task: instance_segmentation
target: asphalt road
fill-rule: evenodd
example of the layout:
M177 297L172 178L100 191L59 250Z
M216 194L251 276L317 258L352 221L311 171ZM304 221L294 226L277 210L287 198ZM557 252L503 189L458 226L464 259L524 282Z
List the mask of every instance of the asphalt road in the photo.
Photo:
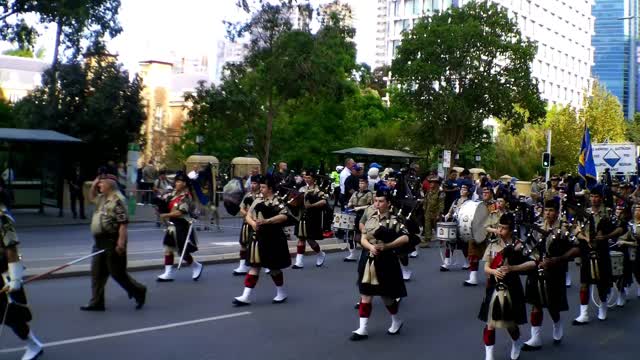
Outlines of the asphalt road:
M35 315L32 327L47 345L43 359L90 359L94 360L129 359L263 359L267 360L364 359L482 359L484 355L482 336L483 324L476 317L483 294L483 287L465 288L460 285L467 275L462 271L438 272L439 257L435 249L428 249L412 262L416 277L408 284L409 297L401 303L400 314L406 323L400 336L389 336L385 333L390 321L387 311L379 301L375 301L371 320L369 340L357 343L348 340L351 331L357 327L358 317L353 305L357 298L355 264L342 262L343 254L330 254L323 269L312 266L313 258L306 258L307 266L304 270L285 270L285 279L289 294L289 302L274 306L270 301L276 292L269 276L261 276L255 292L254 305L235 309L230 301L242 291L242 278L230 276L231 264L207 266L199 283L191 281L189 268L181 272L177 282L160 284L154 281L157 271L135 272L134 276L149 287L147 307L139 311L134 310L134 303L110 280L107 292L107 313L85 313L77 309L90 297L89 278L81 277L47 280L28 285L28 292ZM640 331L640 300L633 298L625 308L610 311L608 320L577 328L568 324L576 314L578 295L575 285L569 292L571 311L563 314L566 321L565 341L559 347L551 344L551 325L547 315L544 326L544 349L536 353L523 353L520 359L637 359L637 335ZM21 356L20 343L11 331L5 330L0 341L0 360L17 359ZM505 359L510 345L506 332L497 331L496 359ZM521 333L528 339L529 327L524 326ZM577 279L576 268L571 266L573 279Z

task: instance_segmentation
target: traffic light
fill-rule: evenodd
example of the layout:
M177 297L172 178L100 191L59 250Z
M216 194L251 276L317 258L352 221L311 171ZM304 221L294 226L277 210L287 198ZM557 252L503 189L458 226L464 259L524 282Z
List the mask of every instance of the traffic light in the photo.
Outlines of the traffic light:
M547 152L545 152L544 154L543 152L542 162L542 166L545 168L549 168L551 165L551 154Z

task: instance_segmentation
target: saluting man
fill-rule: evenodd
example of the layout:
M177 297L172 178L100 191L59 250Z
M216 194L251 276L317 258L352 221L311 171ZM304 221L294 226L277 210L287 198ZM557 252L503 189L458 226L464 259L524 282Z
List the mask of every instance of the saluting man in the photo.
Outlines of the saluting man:
M134 298L136 302L136 309L142 308L146 300L146 288L131 277L127 271L127 259L126 255L128 238L127 230L128 222L128 217L123 196L117 186L117 178L110 174L104 174L95 179L92 184L88 199L96 205L91 224L91 230L94 236L94 252L104 248L104 252L93 257L91 267L92 297L88 305L80 307L84 311L105 311L105 286L109 275L125 290L130 298Z

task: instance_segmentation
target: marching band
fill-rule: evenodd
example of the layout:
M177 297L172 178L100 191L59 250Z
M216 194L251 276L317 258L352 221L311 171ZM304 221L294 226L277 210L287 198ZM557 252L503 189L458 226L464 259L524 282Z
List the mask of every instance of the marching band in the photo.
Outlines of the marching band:
M386 334L399 335L404 322L398 316L400 301L408 295L406 281L410 280L409 258L417 256L417 247L437 247L441 257L440 271L447 272L459 266L470 273L463 286L486 285L478 317L484 324L485 359L494 360L495 329L506 329L512 340L510 359L519 359L521 351L535 351L543 348L542 327L544 308L553 322L553 343L561 344L564 334L563 312L569 311L571 300L567 295L569 266L576 259L580 269L579 314L572 324L578 326L590 323L589 303L597 306L597 318L605 322L610 306L624 307L634 279L640 285L640 263L637 252L640 241L640 206L629 192L616 193L602 184L585 191L581 202L569 188L576 184L554 175L547 188L536 186L532 194L518 195L512 184L494 183L487 179L475 183L467 177L457 179L454 171L446 182L434 174L420 178L406 170L384 170L371 191L371 180L359 165L349 158L339 180L337 170L332 178L310 169L301 173L304 185L297 183L282 162L278 173L248 177L250 188L240 194L227 194L237 208L233 213L241 216L239 265L232 274L244 276L243 293L232 300L234 306L249 306L262 268L268 271L276 287L275 304L285 303L288 297L284 284L284 269L302 269L307 243L316 254L316 267L323 267L326 255L317 242L335 236L348 243L346 262L356 262L359 326L350 335L352 342L368 339L373 296L380 296L392 319ZM191 194L191 181L183 172L175 176L175 190L155 202L161 219L168 224L163 241L165 248L164 272L156 279L162 283L175 279L174 255L179 256L178 266L191 265L193 281L200 278L204 267L191 255L198 250L192 215L193 203L198 198ZM12 222L3 217L0 267L4 267L2 292L12 295L12 304L26 303L24 291L18 284L21 266L11 254L16 251ZM20 307L4 307L3 322L28 342L26 359L34 359L42 353L40 344L27 325L31 313L19 311ZM295 261L291 259L286 228L294 226L297 239ZM520 327L530 321L530 339L521 341ZM605 200L612 195L615 211L605 205ZM462 259L456 262L456 249L462 253ZM358 190L351 188L356 179ZM621 190L630 187L622 183Z

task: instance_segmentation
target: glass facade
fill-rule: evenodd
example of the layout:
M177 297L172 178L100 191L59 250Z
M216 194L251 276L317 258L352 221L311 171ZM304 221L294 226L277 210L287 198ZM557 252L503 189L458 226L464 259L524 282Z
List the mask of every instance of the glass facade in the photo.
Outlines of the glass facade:
M592 11L595 18L595 33L592 38L592 44L594 48L594 65L592 69L593 76L597 81L618 98L623 107L625 118L628 118L630 88L631 84L629 80L630 66L630 26L631 20L622 18L632 16L637 16L637 12L630 9L635 8L631 2L636 0L595 0ZM635 103L637 112L638 99L636 95Z

